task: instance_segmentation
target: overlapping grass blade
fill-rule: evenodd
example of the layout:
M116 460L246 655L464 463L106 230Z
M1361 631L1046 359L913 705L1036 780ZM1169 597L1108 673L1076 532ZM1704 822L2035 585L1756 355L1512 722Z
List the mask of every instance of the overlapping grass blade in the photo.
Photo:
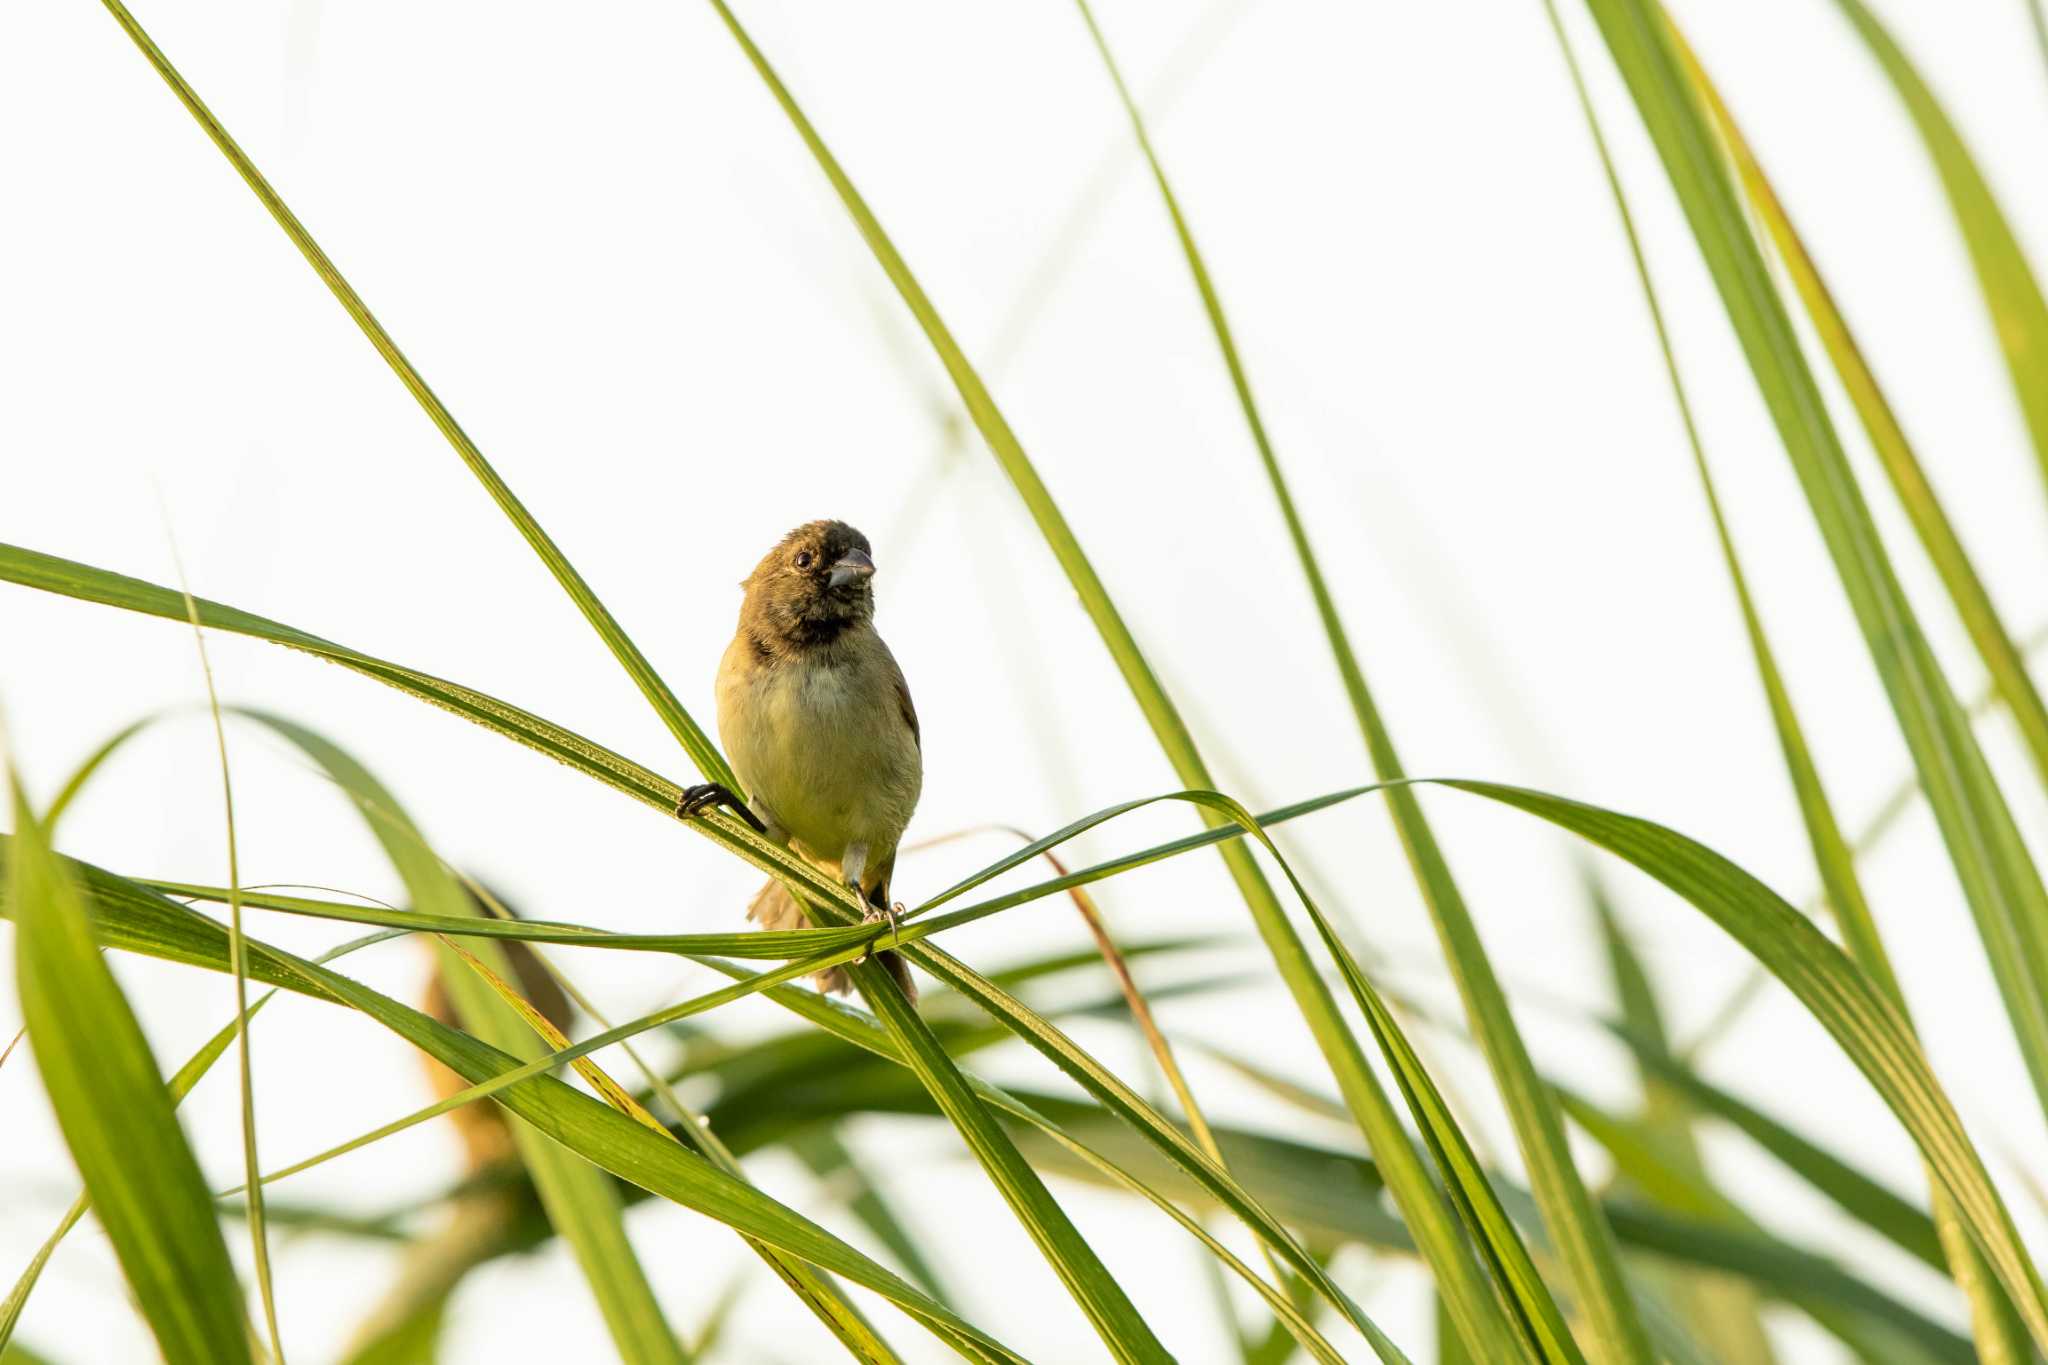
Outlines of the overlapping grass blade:
M1670 1276L1663 1281L1675 1310L1705 1348L1730 1365L1773 1365L1776 1359L1764 1328L1755 1291L1749 1286L1698 1277ZM1595 875L1589 869L1584 879L1606 954L1623 1027L1669 1050L1664 1010L1649 974ZM1718 1193L1695 1133L1695 1117L1685 1097L1645 1065L1638 1064L1637 1074L1643 1098L1640 1124L1669 1152L1671 1161L1689 1178Z
M1979 929L2037 1093L2048 1106L2048 896L2007 805L1896 579L1783 307L1748 228L1710 128L1672 52L1661 16L1650 0L1588 0L1658 149L1815 516L1897 717ZM2029 1289L2011 1282L2009 1265L1999 1270L2010 1291L2023 1300Z
M246 1207L256 1278L273 1360L282 1365L285 1359L279 1327L265 1219L256 1123L252 1052L247 1027L249 1015L246 956L243 949L242 907L233 786L222 710L201 625L174 546L173 555L181 585L181 599L194 634L216 743L222 790L227 860L230 951L236 1007L235 1026L245 1178L249 1186ZM108 749L88 760L88 775Z
M584 615L707 780L730 784L735 780L718 751L550 537L516 497L299 220L120 0L103 0L107 9L298 249Z
M1656 823L1524 788L1458 779L1439 782L1532 813L1624 858L1690 901L1775 974L1828 1031L1905 1126L2038 1343L2048 1343L2048 1294L1998 1192L1904 1019L1879 987L1802 916L1760 881L1703 845Z
M723 0L711 0L719 16L824 173L864 239L920 325L985 440L1036 521L1182 781L1195 788L1213 786L1194 741L1000 410L887 235L765 57ZM1249 851L1226 843L1222 854L1270 950L1400 1201L1463 1331L1482 1354L1517 1355L1512 1332L1455 1227L1455 1219L1427 1175L1326 985Z
M573 1250L620 1355L627 1361L684 1364L686 1357L627 1238L615 1186L596 1169L524 1124L512 1123L512 1135L549 1218ZM450 917L475 910L473 902L441 864L389 792L357 761L319 734L286 718L258 711L242 711L295 744L366 811L367 825L395 867L412 901L428 912ZM444 958L441 972L461 1017L471 1033L505 1052L545 1052L531 1038L519 1015L461 967ZM508 971L501 957L495 966Z
M1112 1276L1075 1229L986 1106L969 1085L902 990L888 976L879 962L864 960L853 967L853 980L868 1004L902 1046L904 1058L958 1130L1074 1298L1081 1305L1112 1354L1123 1361L1168 1361L1172 1359Z
M1568 39L1550 0L1545 3L1620 219L1701 486L1823 887L1853 958L1906 1017L1906 1007L1858 875L1853 852L1837 820L1754 601L1709 466L1631 210ZM1943 572L1955 592L1950 568L1976 590L1981 622L1995 642L1985 657L1995 680L2003 657L2020 673L2009 702L2016 716L2040 703L2018 657L1953 536L1942 539L1947 526L1897 428L1845 332L1801 251L1788 263L1865 417L1881 447L1890 433L1886 463L1910 508L1910 488L1922 492L1914 518L1939 563L1945 546L1954 560ZM2016 1321L1932 1177L1935 1214L1957 1283L1969 1301L1980 1345L1992 1365L2023 1360L2027 1352ZM1775 232L1791 230L1766 187L1760 197L1754 190L1761 180L1710 85L1666 15L1667 31L1708 108L1713 109L1752 189L1752 204ZM1967 593L1955 600L1969 619ZM2048 713L2041 714L2042 734L2048 738Z
M1932 1218L1893 1190L1796 1131L1705 1078L1658 1043L1623 1025L1609 1030L1634 1053L1642 1070L1663 1086L1678 1093L1689 1106L1733 1126L1857 1221L1931 1268L1946 1274L1944 1254Z
M676 1143L544 1074L533 1074L499 1092L501 1105L580 1157L658 1196L691 1208L819 1267L846 1276L896 1303L940 1335L950 1347L978 1359L1012 1361L1021 1359L917 1289L814 1224ZM224 972L228 961L224 928L189 909L100 868L59 859L79 881L91 914L92 934L104 945ZM361 1011L473 1082L516 1069L513 1057L331 970L251 938L251 977ZM0 864L15 862L14 841L0 838ZM16 914L11 897L5 911Z
M1597 1361L1649 1363L1651 1346L1630 1302L1609 1232L1574 1165L1551 1096L1540 1083L1449 865L1412 790L1396 787L1388 798L1415 879L1436 925L1448 963L1504 1103L1552 1237L1569 1274ZM1195 238L1087 0L1076 3L1122 104L1163 201L1315 604L1377 776L1388 781L1404 776L1390 733L1377 709L1267 432L1223 305ZM1541 1280L1532 1276L1509 1286L1522 1312L1560 1323L1562 1319Z
M1675 24L1670 27L1675 52L1730 155L1749 204L1766 229L1894 489L1996 689L2026 743L2038 771L2048 781L2048 711L2029 674L2022 653L1998 613L1851 330L1771 184L1704 68ZM2048 383L2048 365L2041 366L2040 379ZM2048 346L2048 329L2040 337Z
M1835 0L1838 7L1871 52L1905 106L1933 162L1966 245L2044 477L2048 477L2048 306L2037 278L1999 202L1946 111L1897 42L1862 0Z
M828 1189L843 1191L847 1208L890 1253L902 1271L936 1300L950 1303L953 1298L914 1234L883 1191L881 1181L835 1131L819 1127L790 1142L790 1152Z
M661 1315L624 1233L615 1192L581 1163L567 1162L548 1144L514 1124L523 1162L535 1151L550 1167L547 1178L535 1180L553 1220L558 1200L588 1225L578 1252L591 1276L615 1267L620 1277L616 1301L605 1306L617 1340L628 1333L646 1349L672 1354L682 1348ZM478 902L435 855L387 790L345 752L306 728L277 716L248 712L300 746L360 804L374 835L400 872L416 907L442 920L480 920ZM837 1286L813 1268L752 1238L749 1244L855 1357L880 1365L896 1359L894 1351ZM496 1000L488 986L460 969L449 971L444 970L464 1020L481 1019L489 1030L486 1039L505 1051L529 1058L552 1051L535 1043L523 1018ZM701 1133L689 1132L682 1139L699 1155L720 1164ZM501 958L487 964L501 980L507 973ZM735 1179L745 1179L737 1167L725 1162L720 1168ZM602 1091L610 1078L590 1077ZM477 946L495 954L497 947L487 942Z
M10 778L14 831L8 868L9 909L16 922L16 973L23 1017L49 1100L129 1286L165 1358L175 1365L215 1365L252 1360L240 1288L199 1167L185 1139L146 1039L94 941L83 903L16 782Z
M55 1249L90 1208L90 1194L81 1192L21 1274L5 1300L0 1302L0 1348L4 1348L11 1338L27 1300ZM250 1006L245 1015L224 1026L186 1062L164 1087L172 1105L176 1107L234 1041L239 1031L246 1027L275 995L275 988ZM322 964L397 936L397 931L383 931L339 945L314 960Z

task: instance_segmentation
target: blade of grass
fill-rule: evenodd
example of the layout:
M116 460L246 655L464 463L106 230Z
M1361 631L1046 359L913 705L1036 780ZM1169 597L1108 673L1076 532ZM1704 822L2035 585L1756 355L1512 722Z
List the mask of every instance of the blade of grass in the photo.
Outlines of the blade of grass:
M414 902L444 920L468 919L472 923L504 923L482 919L481 888L468 888L436 854L383 785L347 753L307 728L273 715L246 710L242 713L271 727L300 747L362 807L365 819L401 875ZM536 1134L520 1143L523 1162L531 1145L554 1170L537 1181L551 1218L556 1216L549 1181L563 1182L554 1195L578 1217L590 1220L586 1267L594 1275L608 1273L601 1267L626 1263L622 1281L610 1286L619 1299L607 1309L608 1321L617 1315L616 1329L668 1353L682 1348L662 1317L624 1232L614 1191L580 1163L568 1163ZM855 1357L882 1365L897 1358L893 1350L829 1278L754 1238L748 1244ZM494 1034L485 1040L518 1056L550 1051L533 1043L521 1019L467 972L450 972L451 988L466 1020L481 1012ZM707 1136L692 1129L682 1139L700 1156L717 1161ZM602 1091L625 1093L593 1067L586 1077ZM487 964L501 980L506 974L502 958ZM736 1166L727 1162L723 1173L744 1180ZM495 955L497 948L486 940L477 946ZM525 1131L514 1124L515 1141ZM636 1117L653 1122L643 1109Z
M1757 879L1703 845L1653 822L1523 788L1457 779L1432 780L1534 814L1622 857L1684 897L1778 976L1834 1038L1908 1130L2038 1343L2048 1343L2048 1294L2002 1200L1907 1024L1882 989L1796 911Z
M800 1216L661 1135L542 1073L563 1059L550 1057L499 1093L501 1105L573 1153L650 1192L697 1211L876 1291L933 1329L953 1348L979 1359L1016 1361L1020 1359L918 1290ZM251 977L358 1010L391 1029L472 1082L521 1069L509 1055L345 977L251 937ZM192 910L90 864L59 860L79 880L92 912L92 931L104 944L223 972L227 970L226 929ZM791 976L817 970L819 965L809 960L784 970ZM12 840L0 839L0 862L14 862Z
M81 1192L48 1238L42 1244L0 1306L0 1348L4 1348L11 1339L27 1301L55 1249L90 1208L90 1193ZM248 1008L247 1012L220 1029L164 1086L174 1109L222 1055L249 1021L253 1020L275 994L275 988ZM398 936L395 931L384 931L345 943L321 955L315 962L323 963Z
M1944 1253L1932 1219L1894 1191L1776 1119L1704 1078L1659 1044L1628 1027L1612 1026L1609 1031L1633 1051L1642 1069L1702 1113L1732 1125L1854 1219L1936 1271L1947 1273Z
M819 1127L798 1136L788 1146L809 1172L829 1189L843 1190L848 1209L891 1254L908 1277L936 1299L948 1303L952 1299L935 1267L926 1256L917 1239L883 1193L880 1182L834 1130Z
M771 986L777 1002L831 1028L854 1012L805 990L781 989L778 984L860 956L864 949L846 948L793 963L775 972L752 976L715 958L700 961L744 980L739 984L638 1020L560 1052L525 1064L502 1068L470 1089L397 1122L264 1178L273 1181L485 1095L496 1095L628 1035ZM209 920L169 913L179 909L155 893L89 865L73 864L91 894L96 914L95 930L109 944L220 970L225 962L223 940ZM1194 1157L1193 1173L1225 1207L1233 1209L1366 1333L1386 1361L1400 1358L1383 1336L1281 1229L1219 1171L1203 1169L1201 1156L1176 1131L1171 1139ZM286 987L335 999L317 981L273 966L272 956L258 956L255 974L275 973ZM999 1092L974 1081L982 1097L1031 1122L1036 1117ZM868 1024L883 1040L875 1049L893 1057L895 1045L877 1023ZM1160 1203L1161 1196L1119 1174L1113 1178ZM905 929L906 936L931 932L933 922ZM0 856L6 852L6 841L0 837Z
M199 1169L178 1123L146 1038L95 944L78 892L55 856L18 783L10 776L14 835L11 842L9 903L16 925L16 974L22 1012L49 1100L130 1288L166 1359L176 1365L214 1365L251 1360L240 1288Z
M1962 235L2044 477L2048 477L2048 301L1999 202L1943 106L1889 32L1861 0L1836 0L1836 5L1875 58L1908 112L1936 169Z
M299 220L120 0L104 0L105 7L297 248L593 627L706 779L731 785L737 782L720 754L559 548L508 487Z
M971 1088L904 993L878 961L864 959L852 966L853 981L870 1007L903 1046L903 1056L960 1133L1093 1324L1115 1358L1126 1361L1172 1361L1124 1291L1083 1240L983 1102Z
M1588 0L1658 149L1811 506L1916 764L1975 919L2036 1090L2048 1107L2048 896L1995 779L1895 577L1785 312L1745 221L1711 130L1678 66L1652 0ZM2008 1283L2008 1289L2022 1299L2029 1289Z
M1732 160L1748 202L1765 227L1897 495L1947 593L2044 780L2048 780L2048 711L2027 670L2022 654L1999 615L1854 336L1765 173L1693 50L1667 14L1673 49ZM2048 329L2042 330L2041 342L2048 346ZM2048 366L2040 374L2048 383Z
M655 1299L644 1270L625 1234L616 1187L595 1170L524 1124L509 1125L522 1162L532 1178L549 1218L571 1246L621 1356L629 1361L686 1363L680 1344ZM415 904L445 915L475 913L474 905L440 863L391 794L353 757L310 729L274 714L239 707L237 712L263 724L297 746L345 791L384 816L367 822ZM503 1051L534 1050L522 1020L468 973L445 962L442 971L459 1015L473 1034ZM501 957L494 966L508 971Z
M221 782L228 871L230 950L236 1010L234 1021L241 1109L241 1130L245 1177L250 1186L245 1208L256 1278L273 1360L283 1365L286 1359L281 1342L264 1212L263 1192L257 1178L261 1168L258 1152L252 1056L247 1026L250 1010L243 936L238 847L232 780L220 700L197 611L173 540L170 549L181 588L181 596L193 633L214 731ZM107 754L127 736L123 734L89 760L83 771L87 777Z
M1559 1116L1535 1070L1449 866L1412 789L1394 788L1388 799L1414 877L1436 926L1446 959L1510 1119L1550 1234L1567 1269L1597 1362L1650 1364L1651 1345L1632 1308L1609 1232L1572 1161ZM1269 437L1217 288L1143 122L1087 0L1075 2L1117 93L1169 217L1308 586L1377 776L1386 781L1404 776L1389 730L1378 711ZM1559 1316L1539 1278L1520 1289L1547 1301L1525 1305L1523 1311Z
M768 61L723 0L711 0L714 9L835 190L858 230L931 343L980 433L1038 524L1180 778L1189 788L1214 786L1193 740L1004 416L879 223ZM1455 1227L1454 1218L1425 1172L1355 1038L1250 852L1234 843L1223 846L1223 857L1303 1014L1413 1228L1460 1325L1478 1352L1502 1358L1516 1354L1512 1333Z
M1906 1006L1855 867L1855 859L1834 812L1755 604L1713 479L1634 219L1568 38L1550 0L1545 0L1553 32L1563 55L1622 226L1715 533L1827 899L1853 958L1907 1019ZM1969 1303L1980 1348L1992 1365L2016 1365L2028 1355L2021 1329L1930 1172L1935 1217L1956 1282ZM1710 109L1719 103L1667 13L1665 30ZM1858 408L1871 398L1883 403L1865 371ZM1752 194L1753 207L1770 223L1775 204ZM1989 626L2009 652L2012 646L1993 613ZM1901 435L1894 451L1918 474ZM1950 545L1969 583L1977 584L1951 537ZM1946 528L1928 490L1924 502L1942 528ZM2039 706L2021 667L2021 690ZM1997 679L1998 660L1987 652L1986 664ZM1844 379L1856 390L1857 376L1844 369ZM1795 278L1802 278L1800 261L1790 261ZM1829 323L1816 311L1816 322L1826 333ZM1722 110L1723 134L1734 135ZM2048 739L2048 713L2042 713L2043 735ZM1808 263L1803 277L1818 284ZM2010 702L2017 717L2025 703Z
M1714 1356L1731 1364L1773 1365L1776 1359L1761 1319L1756 1292L1751 1287L1692 1276L1669 1276L1665 1281L1669 1297L1696 1337ZM1584 879L1606 953L1623 1026L1668 1051L1664 1011L1650 977L1599 882L1589 869ZM1635 1069L1643 1098L1641 1123L1669 1152L1671 1160L1687 1178L1718 1194L1695 1133L1695 1117L1684 1095L1640 1061Z

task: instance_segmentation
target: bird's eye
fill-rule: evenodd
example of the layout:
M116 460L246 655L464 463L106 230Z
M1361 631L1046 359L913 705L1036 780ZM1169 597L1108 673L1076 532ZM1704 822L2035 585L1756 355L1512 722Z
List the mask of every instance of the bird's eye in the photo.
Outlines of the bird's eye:
M798 553L794 560L795 566L799 569L808 569L814 560L811 552L806 550Z

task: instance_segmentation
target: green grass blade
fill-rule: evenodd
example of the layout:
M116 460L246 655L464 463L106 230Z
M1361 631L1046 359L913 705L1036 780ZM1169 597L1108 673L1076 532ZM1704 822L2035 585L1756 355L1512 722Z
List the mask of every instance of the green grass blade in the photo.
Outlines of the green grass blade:
M903 1307L955 1350L979 1359L1013 1361L1021 1359L914 1287L809 1221L673 1141L544 1074L533 1074L497 1093L501 1105L578 1156L651 1193L700 1212L823 1269L841 1274ZM474 1083L520 1068L515 1058L341 975L251 938L251 977L363 1012ZM225 927L164 897L89 864L60 860L80 881L92 916L92 932L101 944L224 972L228 964ZM0 839L0 863L14 863L13 840ZM814 969L807 962L790 973ZM11 897L5 911L16 914Z
M896 986L879 963L869 960L853 967L854 982L869 1005L903 1047L904 1058L960 1133L1071 1294L1086 1313L1114 1357L1122 1361L1168 1361L1172 1359L1114 1279L1079 1234L980 1098L975 1094L900 987Z
M624 1229L621 1206L614 1184L588 1164L523 1124L510 1125L522 1162L535 1185L550 1221L571 1247L623 1360L687 1365L678 1338L668 1324ZM272 714L241 710L295 744L364 809L369 828L397 870L414 904L445 915L473 910L473 902L440 863L391 794L353 758L308 728ZM532 1039L518 1015L461 966L444 960L441 970L458 1012L471 1033L507 1053L536 1055L547 1050ZM503 975L509 970L501 955L493 965Z
M659 1309L624 1232L615 1192L586 1165L566 1157L538 1136L513 1125L523 1161L545 1164L535 1181L552 1220L559 1207L581 1223L580 1236L571 1237L623 1351L629 1338L652 1358L676 1355L682 1348ZM477 919L477 903L433 852L387 790L345 752L303 726L276 716L244 711L294 742L359 802L375 836L399 870L416 907L442 920ZM810 1267L755 1240L749 1244L854 1356L879 1364L897 1359L894 1352L838 1288ZM528 1059L551 1051L534 1040L524 1022L466 970L447 971L458 1007L488 1031L481 1035L500 1049ZM707 1140L693 1131L685 1139L700 1155L717 1162ZM501 977L506 976L503 958L488 964ZM724 1173L743 1180L736 1167L726 1164ZM495 954L495 945L477 944Z
M249 1185L246 1212L258 1289L273 1360L284 1365L285 1358L279 1328L265 1218L263 1191L257 1178L261 1169L256 1128L253 1061L247 1026L250 1014L244 946L238 846L232 781L222 709L194 599L184 585L182 562L177 563L183 605L192 628L207 694L209 712L214 730L221 781L229 883L228 894L231 962L236 1004L235 1028L245 1178ZM110 745L87 761L87 776L111 749ZM126 735L116 735L117 745Z
M1974 917L2037 1093L2048 1107L2048 895L1992 773L1900 587L1729 180L1718 146L1669 45L1663 22L1651 0L1589 0L1678 195L1834 562L1914 760Z
M1736 1128L1851 1217L1933 1269L1946 1274L1944 1255L1932 1218L1904 1198L1833 1153L1703 1077L1661 1045L1624 1026L1609 1030L1634 1052L1642 1069L1663 1085L1680 1093L1687 1104Z
M1672 25L1673 48L1727 149L1751 208L1764 225L1900 501L1961 620L2044 780L2048 780L2048 711L2027 670L2022 653L1998 613L1875 376L1777 194L1710 79L1676 25ZM2039 372L2048 381L2048 365Z
M710 2L834 189L860 233L933 347L974 423L1023 500L1087 611L1181 780L1191 787L1214 786L1190 733L1117 611L1104 586L989 392L867 205L768 61L723 0ZM1454 1219L1420 1163L1333 998L1249 852L1232 842L1222 849L1226 863L1372 1148L1390 1171L1389 1179L1462 1329L1482 1352L1512 1351L1512 1335L1468 1250L1457 1235Z
M52 1253L90 1207L90 1194L82 1192L32 1259L4 1301L0 1301L0 1348L4 1348L12 1337L22 1311ZM194 1054L165 1085L173 1108L177 1107L273 996L275 989L249 1007L246 1014L227 1024ZM397 936L389 930L344 943L314 959L321 964Z
M493 1068L472 1090L265 1179L276 1179L483 1094L508 1095L567 1061L634 1033L767 987L777 1002L834 1031L847 1028L848 1019L864 1019L866 1031L853 1040L894 1059L897 1045L880 1025L857 1012L805 990L786 987L780 983L859 956L861 949L849 948L812 957L758 977L718 959L699 959L741 980L739 985L660 1012L525 1065ZM226 963L224 930L142 886L88 865L69 863L90 897L96 934L107 945L223 971ZM1176 1128L1164 1140L1144 1123L1167 1126L1147 1110L1134 1127L1149 1140L1179 1152L1183 1166L1220 1205L1233 1211L1376 1342L1385 1339L1284 1230L1220 1170L1205 1166L1205 1158ZM275 952L256 956L251 975L342 1004L357 1001L328 991L317 978L282 966ZM994 1089L973 1081L983 1099L1026 1121L1039 1122L1034 1115ZM1014 1010L1044 1032L1040 1048L1070 1047L1051 1025L1017 1004ZM0 836L0 863L7 861L8 841ZM930 930L924 926L906 927L905 936ZM1140 1184L1139 1189L1158 1203L1161 1197ZM357 1004L390 1023L379 1009ZM394 1023L401 1033L418 1041L417 1035ZM1318 1197L1327 1198L1327 1186L1318 1186Z
M1623 228L1685 433L1823 886L1851 955L1905 1015L1905 1003L1856 870L1854 853L1833 810L1753 599L1703 448L1657 293L1624 191L1562 25L1551 5L1552 27L1565 58ZM2031 708L2040 715L2042 737L2048 741L2048 721L2019 658L1919 472L1917 464L1824 292L1777 205L1748 154L1706 77L1666 14L1667 31L1706 107L1713 113L1751 188L1752 205L1786 244L1788 264L1900 490L1963 615L1982 646L1994 681L2004 660L2019 671L2008 701L2016 718ZM2015 1365L2027 1354L2017 1324L1932 1178L1937 1225L1943 1229L1956 1282L1969 1301L1982 1349L1992 1365ZM2048 764L2048 745L2036 757Z
M732 784L735 780L719 752L557 546L500 477L299 220L120 0L104 0L105 7L291 240L482 485L578 607L707 780Z
M1835 0L1838 7L1867 46L1905 106L1933 162L1966 246L2044 476L2048 478L2048 302L2017 238L1995 195L1938 99L1887 30L1860 0Z
M952 1298L937 1271L890 1200L884 1196L879 1180L834 1131L821 1127L799 1135L789 1144L792 1152L815 1178L831 1189L844 1189L848 1209L889 1252L906 1275L939 1302L950 1302Z
M212 1365L251 1360L241 1291L200 1170L180 1128L147 1041L93 939L84 906L17 784L11 784L14 829L8 899L16 925L16 973L22 1012L49 1099L126 1279L166 1359L176 1365Z
M1438 930L1443 950L1510 1118L1549 1231L1562 1256L1598 1361L1649 1365L1651 1345L1631 1306L1610 1233L1573 1163L1559 1117L1547 1090L1541 1084L1446 859L1412 790L1396 788L1389 800L1416 881ZM1082 17L1115 88L1163 201L1307 582L1375 769L1383 781L1404 776L1391 736L1377 709L1266 430L1218 291L1123 78L1086 0L1076 0ZM1542 1298L1524 1309L1558 1318L1540 1278L1515 1290Z
M1532 813L1624 858L1690 901L1789 987L1869 1080L1912 1137L2038 1343L2048 1343L2048 1293L1993 1183L1904 1019L1877 985L1795 910L1757 879L1699 843L1653 822L1523 788L1453 779L1441 783Z

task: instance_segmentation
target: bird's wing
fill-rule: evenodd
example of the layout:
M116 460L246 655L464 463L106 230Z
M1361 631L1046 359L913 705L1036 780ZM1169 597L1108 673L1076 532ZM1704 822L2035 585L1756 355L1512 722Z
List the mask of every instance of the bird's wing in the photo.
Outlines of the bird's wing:
M885 652L890 666L896 702L901 716L910 731L914 741L921 747L921 735L920 726L907 684L900 667L892 655Z

